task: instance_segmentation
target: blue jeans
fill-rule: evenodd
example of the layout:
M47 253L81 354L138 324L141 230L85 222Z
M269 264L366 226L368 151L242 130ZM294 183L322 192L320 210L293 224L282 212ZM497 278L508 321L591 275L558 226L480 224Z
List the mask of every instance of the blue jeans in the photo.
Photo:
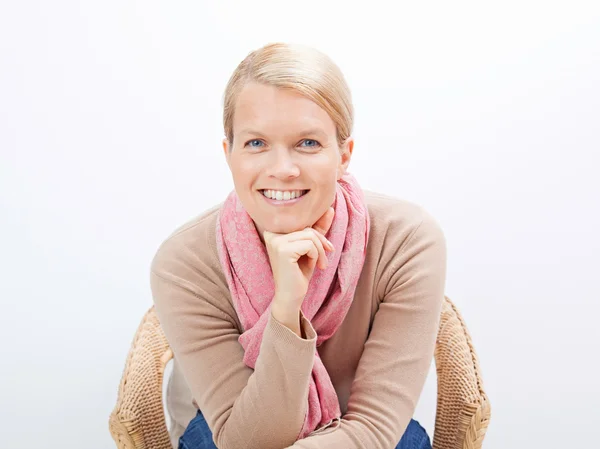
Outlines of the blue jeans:
M180 439L178 449L218 449L213 441L212 434L202 414L198 411L196 417L191 421ZM406 430L395 449L431 449L430 439L425 430L417 421L411 419Z

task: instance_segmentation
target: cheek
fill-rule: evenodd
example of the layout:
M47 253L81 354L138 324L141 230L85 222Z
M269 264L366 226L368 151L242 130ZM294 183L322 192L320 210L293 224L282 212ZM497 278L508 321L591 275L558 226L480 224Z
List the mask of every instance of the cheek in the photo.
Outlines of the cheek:
M240 185L251 182L255 176L256 166L248 162L241 161L237 161L231 165L231 172L235 183Z
M335 170L328 166L328 169L323 171L319 173L318 184L319 194L314 198L316 202L320 205L325 202L329 203L333 202L335 198L337 187L337 178Z
M323 154L322 156L311 161L312 163L305 166L302 168L308 169L313 174L315 179L317 179L320 184L327 184L337 179L338 160L330 154Z
M335 190L337 182L337 166L330 164L320 170L318 177L319 183L325 188L329 190Z

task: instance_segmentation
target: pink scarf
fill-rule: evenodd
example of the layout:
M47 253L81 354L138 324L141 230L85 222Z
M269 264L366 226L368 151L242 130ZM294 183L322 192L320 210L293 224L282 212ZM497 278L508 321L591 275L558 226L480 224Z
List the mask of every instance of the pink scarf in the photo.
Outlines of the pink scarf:
M329 264L325 270L316 267L310 282L302 307L303 314L312 324L317 334L317 347L333 335L343 321L351 305L365 258L370 226L369 216L362 191L352 175L346 174L338 182L334 205L335 215L330 229L326 237L334 244L335 251L327 253ZM244 330L239 340L245 351L244 363L254 370L262 339L270 312L270 305L275 293L273 275L265 245L261 241L253 221L242 205L236 193L232 191L225 201L217 221L217 245L219 256L228 284L235 308ZM309 388L307 413L299 438L303 438L316 429L327 425L341 415L338 398L328 373L316 351Z

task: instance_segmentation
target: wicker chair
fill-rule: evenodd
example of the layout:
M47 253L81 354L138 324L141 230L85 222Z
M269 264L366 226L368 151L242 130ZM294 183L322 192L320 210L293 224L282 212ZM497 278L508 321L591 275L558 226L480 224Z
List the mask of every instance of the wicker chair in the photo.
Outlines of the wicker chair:
M455 305L446 297L443 306L435 352L438 391L433 449L472 449L481 448L490 417L490 404L483 388L478 359L465 323ZM109 419L110 431L119 449L172 449L164 415L162 382L165 366L173 355L152 307L145 315L137 331L128 356L118 392L117 403Z

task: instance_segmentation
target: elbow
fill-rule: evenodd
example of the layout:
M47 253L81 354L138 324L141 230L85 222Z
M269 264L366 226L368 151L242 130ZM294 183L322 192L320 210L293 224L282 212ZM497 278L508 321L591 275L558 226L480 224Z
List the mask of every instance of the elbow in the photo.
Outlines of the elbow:
M387 420L379 420L360 414L354 414L350 415L346 415L342 421L342 428L344 432L349 440L348 445L356 447L363 447L371 449L388 449L397 446L399 439L397 432L393 425Z
M267 429L255 428L242 430L229 425L226 421L223 426L217 430L214 436L215 445L220 449L280 449L293 445L296 439L287 435L279 429Z

